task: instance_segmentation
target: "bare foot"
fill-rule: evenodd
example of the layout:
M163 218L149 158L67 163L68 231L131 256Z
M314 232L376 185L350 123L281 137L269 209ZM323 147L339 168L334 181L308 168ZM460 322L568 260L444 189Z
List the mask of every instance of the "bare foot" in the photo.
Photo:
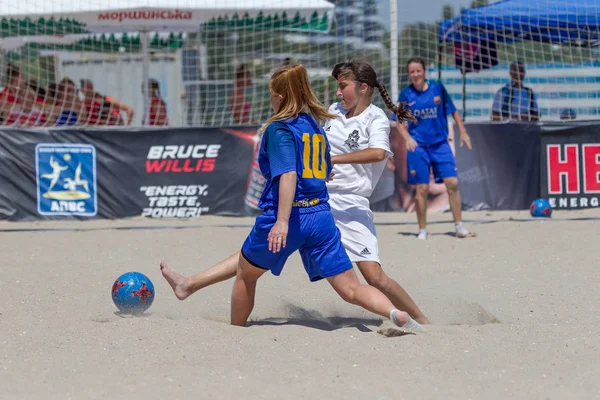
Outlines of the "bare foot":
M172 288L176 297L180 300L186 299L191 293L188 288L188 279L172 270L168 266L165 262L161 262L160 267L163 277L165 278Z
M418 323L419 323L423 325L430 324L431 324L427 317L423 316L424 317L414 318Z

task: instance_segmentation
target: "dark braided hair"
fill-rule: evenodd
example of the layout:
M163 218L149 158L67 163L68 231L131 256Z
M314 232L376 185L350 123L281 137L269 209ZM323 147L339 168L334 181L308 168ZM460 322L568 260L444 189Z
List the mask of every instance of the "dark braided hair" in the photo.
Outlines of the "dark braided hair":
M398 121L407 120L417 122L409 108L403 102L398 106L395 105L384 85L377 80L377 75L374 69L366 59L354 59L350 61L336 64L331 74L336 80L344 78L367 84L371 88L377 88L387 108L396 114Z

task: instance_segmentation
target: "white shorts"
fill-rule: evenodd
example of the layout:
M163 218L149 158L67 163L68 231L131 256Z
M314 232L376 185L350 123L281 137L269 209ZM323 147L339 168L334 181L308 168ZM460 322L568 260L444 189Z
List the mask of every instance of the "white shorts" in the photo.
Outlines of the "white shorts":
M367 261L372 261L380 263L378 251L378 245L372 211L369 206L369 200L365 197L353 194L342 194L329 192L331 211L335 220L336 225L340 231L342 243L349 257L352 262Z

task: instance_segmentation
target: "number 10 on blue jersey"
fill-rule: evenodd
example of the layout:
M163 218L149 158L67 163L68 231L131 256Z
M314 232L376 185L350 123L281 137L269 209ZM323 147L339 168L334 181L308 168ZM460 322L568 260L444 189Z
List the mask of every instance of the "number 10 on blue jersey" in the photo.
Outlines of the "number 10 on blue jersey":
M302 137L303 147L303 163L302 178L310 178L325 179L327 174L327 168L325 156L326 156L326 140L324 135L315 133L314 134L304 133Z

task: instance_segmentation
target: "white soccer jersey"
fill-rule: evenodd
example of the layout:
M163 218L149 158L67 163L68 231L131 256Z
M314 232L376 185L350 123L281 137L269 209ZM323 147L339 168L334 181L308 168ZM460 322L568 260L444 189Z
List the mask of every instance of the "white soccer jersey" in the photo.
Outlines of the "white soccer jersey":
M388 157L393 155L390 149L390 122L384 111L380 108L372 104L359 115L351 118L345 118L346 111L342 108L341 103L335 103L329 107L329 112L338 116L335 120L328 120L325 124L324 128L330 143L332 156L349 153L370 148L378 148L383 149L387 152ZM366 197L371 195L385 167L386 160L377 163L361 164L337 164L333 166L334 178L327 185L328 191L335 193L350 193Z

